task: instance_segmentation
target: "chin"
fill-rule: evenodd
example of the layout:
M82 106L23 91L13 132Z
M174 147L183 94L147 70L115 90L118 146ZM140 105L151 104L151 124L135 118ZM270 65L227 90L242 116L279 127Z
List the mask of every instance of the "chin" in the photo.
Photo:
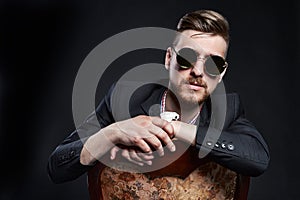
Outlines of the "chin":
M195 93L197 92L192 91L191 93L187 93L187 92L182 93L179 95L181 100L182 100L183 103L193 105L199 105L203 103L208 97L209 96L208 93L200 94Z
M174 88L172 83L170 86L171 91L175 94L178 100L182 102L181 103L188 105L199 105L201 104L208 98L209 94L207 90L206 89L203 91L195 91L188 88L185 84L181 84Z

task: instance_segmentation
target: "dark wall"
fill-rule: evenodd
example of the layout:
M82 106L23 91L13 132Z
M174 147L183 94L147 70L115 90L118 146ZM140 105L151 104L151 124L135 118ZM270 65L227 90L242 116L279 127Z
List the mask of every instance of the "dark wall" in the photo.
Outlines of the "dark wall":
M15 1L2 0L0 4L1 36L0 47L1 51L0 68L0 151L1 158L0 189L0 199L74 199L88 199L85 175L75 181L58 185L51 183L47 177L46 168L48 156L54 149L74 128L72 113L72 89L76 74L83 60L94 47L107 38L122 31L134 28L152 26L174 29L179 18L187 12L199 9L212 9L220 12L227 17L231 25L231 40L228 58L230 67L225 78L225 86L228 91L237 91L241 96L249 119L254 122L269 144L271 153L271 162L268 171L260 177L252 178L249 199L297 199L299 181L297 148L300 141L297 115L299 110L296 103L299 101L297 84L299 73L299 50L300 4L297 0L274 3L267 3L263 1L180 1L124 1L68 1L64 0L50 1L43 0ZM143 56L138 53L133 57L123 58L132 66L143 63L162 62L162 57ZM111 79L102 81L103 87L102 92L106 90Z

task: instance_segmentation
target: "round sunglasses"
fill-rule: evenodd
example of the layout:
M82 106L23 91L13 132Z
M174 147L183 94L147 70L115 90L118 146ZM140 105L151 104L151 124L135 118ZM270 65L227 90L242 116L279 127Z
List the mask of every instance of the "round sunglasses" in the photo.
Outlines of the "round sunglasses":
M181 49L177 52L173 46L172 48L176 55L176 60L178 64L181 69L188 69L194 66L198 59L200 59L204 60L204 69L207 74L211 76L217 76L221 74L226 68L228 65L226 61L220 56L214 55L209 55L208 57L204 58L200 58L199 55L194 49L186 47Z

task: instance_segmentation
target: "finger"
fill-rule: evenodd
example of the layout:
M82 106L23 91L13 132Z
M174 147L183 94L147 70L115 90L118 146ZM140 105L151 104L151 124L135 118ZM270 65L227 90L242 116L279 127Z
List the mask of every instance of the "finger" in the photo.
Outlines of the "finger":
M172 153L173 152L177 149L176 148L174 144L167 133L161 128L154 125L152 127L151 125L150 131L162 141Z
M143 166L144 164L144 163L136 161L132 159L131 159L129 151L127 149L123 149L122 152L122 156L130 162L136 164L140 166Z
M152 165L152 161L150 160L154 159L154 155L152 153L148 153L138 152L136 153L144 160L142 161L148 165Z
M144 160L150 160L154 159L154 157L153 153L149 153L137 152L138 156L142 158Z
M155 157L151 154L153 153L143 153L138 151L134 149L130 149L130 155L131 159L134 159L135 161L142 162L148 165L152 165L152 161L149 159L153 159Z
M138 155L134 149L130 149L129 152L131 159L133 159L137 161L142 162L142 160L140 156Z
M156 137L158 136L153 135L150 137L144 138L145 142L146 141L158 152L159 156L163 156L164 155L164 151L161 141Z
M147 153L151 153L152 152L150 147L148 143L143 139L145 138L137 137L133 137L133 145L140 148L143 152ZM149 136L146 137L149 137L150 136L150 134L148 134ZM152 133L151 135L152 136Z
M165 131L166 131L168 135L172 138L174 135L174 131L173 127L171 123L165 120L158 117L152 117L151 120L152 120L152 124L153 124L161 128Z
M116 157L117 152L121 149L120 148L116 146L112 148L110 152L111 156L110 157L111 160L114 160Z

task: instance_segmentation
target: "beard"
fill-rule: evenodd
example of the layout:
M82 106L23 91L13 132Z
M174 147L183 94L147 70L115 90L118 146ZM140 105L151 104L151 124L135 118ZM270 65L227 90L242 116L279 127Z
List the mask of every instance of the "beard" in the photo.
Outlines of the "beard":
M181 80L179 84L175 85L171 80L170 82L170 86L169 86L171 90L175 95L178 100L179 100L180 104L184 105L197 106L202 104L209 96L210 95L208 91L206 82L200 77L191 77L187 79L189 80ZM189 85L194 85L202 87L202 89L198 90L194 90L190 88L189 89Z

